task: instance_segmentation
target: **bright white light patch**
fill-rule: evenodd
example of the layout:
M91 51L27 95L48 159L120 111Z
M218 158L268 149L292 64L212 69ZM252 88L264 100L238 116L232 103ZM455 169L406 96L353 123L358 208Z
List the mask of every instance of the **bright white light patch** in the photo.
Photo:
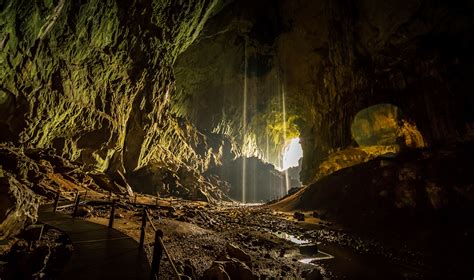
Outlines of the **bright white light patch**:
M291 167L294 167L299 165L298 161L303 155L303 151L301 146L299 142L301 140L298 138L294 138L289 141L289 142L285 147L283 150L283 163L282 170L285 170Z

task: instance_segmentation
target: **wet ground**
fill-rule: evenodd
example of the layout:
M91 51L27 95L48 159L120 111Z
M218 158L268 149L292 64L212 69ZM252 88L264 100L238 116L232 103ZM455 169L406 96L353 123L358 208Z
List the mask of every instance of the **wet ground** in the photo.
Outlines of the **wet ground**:
M197 278L201 277L214 261L221 259L228 243L236 245L251 257L251 261L246 264L259 279L302 279L311 270L318 269L325 279L451 279L435 273L435 269L426 265L421 254L402 245L387 247L367 238L363 238L320 219L309 217L303 222L293 218L293 213L278 213L262 205L247 206L229 203L217 205L210 205L206 203L177 200L161 200L159 209L150 209L155 225L164 232L164 243L178 264L190 263ZM138 240L141 217L139 207L125 206L118 208L114 227ZM108 223L108 206L95 206L89 220L104 224ZM161 269L162 279L171 279L173 274L168 262L163 259ZM152 242L153 231L148 227L147 242Z

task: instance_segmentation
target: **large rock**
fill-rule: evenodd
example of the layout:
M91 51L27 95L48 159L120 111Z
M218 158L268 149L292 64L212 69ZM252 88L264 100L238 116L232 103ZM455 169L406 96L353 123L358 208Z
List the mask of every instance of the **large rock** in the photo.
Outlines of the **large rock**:
M230 277L225 270L223 265L214 263L209 269L205 271L203 276L203 280L228 280L232 279Z
M205 201L209 202L229 200L227 196L228 189L225 183L215 177L209 176L204 176L192 168L185 166L163 166L155 164L151 164L128 174L128 181L135 191L152 195L169 196L174 196L186 199Z
M249 267L245 264L236 259L231 259L227 261L215 261L209 269L205 271L203 279L208 280L228 280L226 279L235 280L252 280L257 278L252 272Z
M340 170L319 180L315 183L288 197L274 204L274 209L286 211L305 210L319 210L329 219L345 225L359 228L375 224L379 230L385 230L399 222L405 225L421 226L419 221L424 221L425 225L432 225L436 224L443 228L447 227L446 218L461 228L472 225L474 218L474 190L472 186L474 175L468 167L474 166L474 143L470 142L452 148L440 150L418 150L406 151L397 156L389 157L380 157L364 163Z
M40 198L24 184L20 182L8 173L2 172L4 177L0 177L0 240L18 234L25 226L36 222L38 213L38 209L40 202Z
M238 247L230 243L228 243L226 247L226 251L229 257L230 256L231 258L235 258L243 262L248 263L251 261L251 257L248 254Z

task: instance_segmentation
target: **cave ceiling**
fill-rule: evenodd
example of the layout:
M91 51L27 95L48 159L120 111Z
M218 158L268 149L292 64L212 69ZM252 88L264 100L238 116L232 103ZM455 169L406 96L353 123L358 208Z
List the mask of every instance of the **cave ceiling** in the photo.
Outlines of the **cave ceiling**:
M351 126L360 111L380 103L395 107L404 115L395 122L398 137L406 138L403 142L415 147L440 144L469 133L472 122L472 114L466 106L474 101L465 90L473 85L467 73L472 73L473 57L467 46L473 45L473 3L464 0L458 5L437 1L258 1L235 1L209 20L197 40L179 56L174 66L178 93L173 98L177 114L187 117L202 130L224 132L248 149L244 153L259 156L277 165L285 140L300 136L304 152L302 178L309 181L317 168L331 153L350 147L358 146L361 139L351 133ZM245 90L247 95L245 126L243 122L243 98ZM283 119L282 96L284 94L286 115ZM456 77L449 73L459 73Z
M304 154L301 178L308 183L319 165L334 152L358 145L351 132L351 126L357 113L376 104L392 104L402 112L414 145L428 146L471 137L474 117L472 112L474 8L471 1L459 1L455 5L446 1L377 1L365 0L311 1L307 0L251 1L196 0L192 1L96 1L68 1L64 0L36 1L9 0L0 3L0 115L1 141L24 147L55 148L61 155L97 170L113 170L132 171L152 163L182 165L201 170L222 157L224 141L215 135L223 134L230 138L235 153L257 156L278 165L285 141L300 136Z

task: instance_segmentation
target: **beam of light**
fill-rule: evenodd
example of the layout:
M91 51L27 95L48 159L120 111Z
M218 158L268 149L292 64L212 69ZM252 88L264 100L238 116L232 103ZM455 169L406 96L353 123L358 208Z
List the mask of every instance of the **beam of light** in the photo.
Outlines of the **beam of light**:
M288 168L295 167L299 165L299 159L303 157L303 152L300 142L299 144L300 140L299 138L292 138L284 148L283 151L283 163L282 168L283 170L287 170Z
M244 74L243 97L243 101L242 124L243 132L242 155L243 159L242 164L242 202L245 203L246 201L246 190L247 186L246 177L246 156L244 153L244 148L246 144L247 136L247 72L248 68L247 55L247 41L245 41L244 50Z
M282 92L282 107L283 127L283 136L284 142L285 144L287 140L286 136L287 132L286 113L286 105L285 90L284 85L283 83L281 88ZM283 168L285 173L285 179L286 195L289 191L289 181L288 170L285 168ZM282 164L284 167L284 157L283 160L283 164Z

